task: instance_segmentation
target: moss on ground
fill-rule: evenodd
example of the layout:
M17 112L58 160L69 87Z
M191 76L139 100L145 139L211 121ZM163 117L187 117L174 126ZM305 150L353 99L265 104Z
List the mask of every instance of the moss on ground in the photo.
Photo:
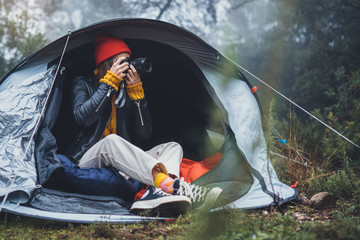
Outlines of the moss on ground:
M205 215L190 213L177 219L176 221L164 223L156 222L129 225L100 223L87 225L65 223L21 217L9 214L1 213L0 217L0 239L143 239L258 239L357 239L360 234L360 220L352 202L338 202L337 208L326 210L315 210L306 205L295 204L276 209L247 210L247 211L228 209Z

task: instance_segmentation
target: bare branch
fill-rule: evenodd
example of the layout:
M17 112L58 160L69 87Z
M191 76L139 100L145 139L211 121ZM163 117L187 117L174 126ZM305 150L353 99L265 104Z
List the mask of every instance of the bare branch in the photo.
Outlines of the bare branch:
M231 10L234 10L242 7L249 3L256 1L258 0L244 0L240 2L236 1L237 3L233 5L232 4Z
M167 0L167 2L161 9L160 7L160 12L158 16L155 18L158 20L160 19L166 10L170 7L172 0Z
M215 23L217 22L216 9L214 8L215 2L214 4L214 0L211 0L208 2L207 11L210 15Z

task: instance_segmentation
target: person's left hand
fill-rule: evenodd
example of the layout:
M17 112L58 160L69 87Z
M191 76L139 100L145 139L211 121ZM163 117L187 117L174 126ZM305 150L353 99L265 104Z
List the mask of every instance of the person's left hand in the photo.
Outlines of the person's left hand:
M127 74L126 75L125 82L126 80L126 85L129 86L134 85L142 81L141 80L139 73L136 70L134 66L130 65L130 67Z

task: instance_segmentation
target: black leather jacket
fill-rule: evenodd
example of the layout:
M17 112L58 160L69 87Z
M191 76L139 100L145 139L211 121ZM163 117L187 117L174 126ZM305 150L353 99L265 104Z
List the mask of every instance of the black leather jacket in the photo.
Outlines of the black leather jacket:
M99 83L96 78L80 77L75 77L72 84L72 107L73 115L79 128L75 131L73 142L70 147L67 155L72 158L77 163L83 154L93 145L100 140L110 119L111 113L111 99L116 92L113 87L105 83ZM130 142L134 140L145 140L150 137L152 129L151 119L146 99L145 98L135 101L130 100L127 94L126 103L122 108L117 108L117 134Z

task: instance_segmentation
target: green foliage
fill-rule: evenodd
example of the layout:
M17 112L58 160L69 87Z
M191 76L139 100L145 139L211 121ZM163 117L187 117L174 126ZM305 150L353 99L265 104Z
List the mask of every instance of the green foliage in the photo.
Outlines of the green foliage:
M354 239L358 239L360 229L358 225L359 221L359 216L354 218L349 218L337 219L337 221L332 224L328 223L322 224L314 224L310 222L303 223L301 233L304 235L299 236L298 239Z
M358 1L352 0L343 1L339 0L330 1L322 0L317 1L305 0L296 0L294 1L276 1L277 6L287 10L287 14L279 14L278 24L269 36L269 42L273 36L273 41L283 41L282 47L287 48L286 62L281 62L283 68L281 73L277 75L281 84L277 86L293 100L348 138L359 145L360 141L360 99L360 58L358 53L360 49L360 44L358 40L360 36L358 29L360 25ZM296 126L289 115L289 107L278 104L278 119L284 119L283 124L292 121L293 125L277 125L277 129L283 129L282 134L293 142L298 144L299 148L312 155L316 165L319 169L335 171L341 168L344 159L350 159L350 166L360 166L360 150L298 109L294 107L294 113L301 123L297 129L290 129ZM291 138L291 134L298 139ZM282 34L277 33L281 30Z
M281 138L281 137L274 127L274 126L278 124L279 119L278 121L276 114L274 113L275 103L275 99L272 99L269 105L269 112L268 116L265 116L266 120L265 119L265 124L263 124L265 138L266 140L268 149L271 149L271 151L278 152L279 148L277 144L277 139Z
M278 138L283 138L288 140L287 146L280 149L270 145L272 151L279 152L286 156L291 156L291 158L304 163L304 159L288 150L289 148L302 150L307 153L307 164L311 164L311 169L301 178L306 179L310 177L307 173L314 174L320 174L327 171L336 171L343 168L343 164L346 160L352 168L356 168L360 167L359 149L339 136L335 133L318 122L314 119L307 119L301 111L293 111L291 106L287 107L283 105L282 108L289 109L287 115L274 113L271 109L270 118L278 118L282 120L273 121L272 126L276 131ZM339 67L334 74L340 83L337 91L331 88L326 91L326 95L331 98L333 103L322 109L317 108L312 111L312 114L325 122L354 142L360 144L360 105L359 101L360 97L360 77L359 70L346 75L345 67ZM274 108L279 109L279 104L275 104ZM296 166L293 170L299 170ZM288 167L284 170L289 171ZM283 175L281 171L279 176ZM327 113L324 118L324 113ZM293 178L289 176L290 180Z
M356 31L360 23L359 15L358 1L352 0L343 1L339 0L335 0L330 2L325 0L313 1L309 0L305 1L301 0L296 0L291 10L292 16L288 29L289 37L295 62L289 67L294 69L294 74L295 84L293 88L296 98L295 100L301 104L311 108L323 108L335 103L326 94L327 90L332 88L336 90L340 83L333 74L339 67L344 66L347 72L356 71L359 67L359 56L357 53L360 49L360 44L358 40L360 36L359 31ZM336 91L337 95L341 92Z
M277 116L275 112L268 118L269 130L265 131L265 135L268 140L273 165L281 181L290 185L299 180L300 185L299 190L304 191L307 196L311 196L316 193L325 191L333 193L338 199L360 199L359 194L360 185L358 178L355 173L359 167L359 159L356 153L358 150L328 129L324 131L324 127L320 127L318 122L304 121L290 108L288 115L281 120L277 120ZM356 128L356 124L348 123L341 125L336 117L331 112L327 118L331 125L339 129L345 125L345 128ZM281 143L276 139L287 139L286 145ZM319 118L319 111L314 111L313 114ZM356 134L359 130L353 130Z
M116 236L114 232L112 230L112 225L107 223L100 223L96 224L93 224L94 234L95 237L102 238L107 238L114 239Z
M0 74L0 78L21 60L40 48L44 46L46 41L44 35L40 33L37 25L39 21L32 17L27 9L29 9L28 3L21 2L23 8L19 8L16 1L10 1L0 0Z
M329 122L338 130L356 143L360 143L360 124L359 120L360 114L360 70L347 74L344 67L339 67L335 74L336 78L339 83L337 92L333 89L329 89L325 94L335 103L324 108L325 112L329 112L327 117ZM330 138L330 134L325 134L324 144L333 146L331 155L336 151L349 157L353 160L352 164L356 166L360 166L359 150L351 145L343 141L335 142Z
M351 198L355 196L356 187L355 187L353 173L351 175L347 174L344 170L340 170L329 176L325 175L326 176L319 176L309 181L309 185L308 196L311 196L319 192L329 192L333 194L338 199Z

